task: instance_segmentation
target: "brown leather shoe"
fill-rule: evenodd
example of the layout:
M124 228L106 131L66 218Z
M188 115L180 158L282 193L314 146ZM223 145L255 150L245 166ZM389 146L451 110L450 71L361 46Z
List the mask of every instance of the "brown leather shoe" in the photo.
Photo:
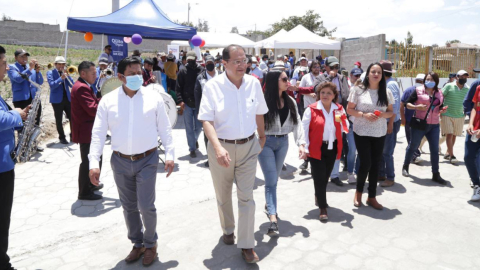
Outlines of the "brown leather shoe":
M394 181L390 180L386 179L388 180L383 181L380 185L382 187L390 187L394 185L395 183Z
M129 263L133 262L138 260L145 251L145 247L138 248L134 247L133 248L130 253L125 259L126 262Z
M366 202L367 204L368 205L374 208L374 209L381 210L383 209L383 206L377 202L376 198L368 198Z
M360 192L356 191L355 194L354 201L354 205L355 207L359 207L363 206L362 202L361 201L362 196L362 192Z
M253 249L242 249L242 256L244 260L248 263L257 263L259 260L259 258Z
M228 235L224 234L222 238L224 243L227 245L233 245L235 242L235 237L233 232L232 234Z
M327 210L326 208L322 208L321 210L320 208L320 213L319 220L322 222L326 222L328 221L328 217Z
M150 248L146 248L145 251L144 255L143 262L142 262L144 266L147 266L152 264L157 257L157 245L153 246L155 247Z

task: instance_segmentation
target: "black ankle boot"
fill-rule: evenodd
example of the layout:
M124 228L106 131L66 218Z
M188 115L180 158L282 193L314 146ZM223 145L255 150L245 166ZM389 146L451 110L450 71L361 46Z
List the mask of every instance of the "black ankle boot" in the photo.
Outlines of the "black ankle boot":
M409 164L404 164L402 170L402 174L404 177L408 177L409 175Z
M439 172L435 172L437 173L433 173L432 180L433 181L443 185L446 185L448 182L441 177Z

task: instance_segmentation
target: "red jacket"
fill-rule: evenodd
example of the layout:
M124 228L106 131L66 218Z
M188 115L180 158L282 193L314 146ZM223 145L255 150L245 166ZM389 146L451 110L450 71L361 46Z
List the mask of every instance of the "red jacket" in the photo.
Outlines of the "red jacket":
M311 110L311 119L309 127L309 156L316 159L321 160L321 150L323 142L323 137L325 122L325 118L322 110L317 108L317 102L310 105L309 107ZM335 159L340 159L342 151L343 146L342 133L342 127L339 122L334 121L335 129L336 129L335 133L337 144L337 158ZM346 123L346 116L344 113L342 119L343 131L348 132L348 127ZM339 104L335 104L339 107L336 111L343 111L343 107ZM335 117L335 113L333 113L331 117Z
M91 143L91 138L92 130L100 98L97 98L92 88L87 85L83 79L79 78L75 83L71 91L71 127L72 141L76 143Z

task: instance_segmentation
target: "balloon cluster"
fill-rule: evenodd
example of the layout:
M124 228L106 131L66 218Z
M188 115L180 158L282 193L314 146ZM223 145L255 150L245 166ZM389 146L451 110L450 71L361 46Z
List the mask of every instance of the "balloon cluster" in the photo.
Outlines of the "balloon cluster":
M205 40L204 40L198 35L194 35L189 41L189 42L190 47L193 51L194 47L204 47L205 45Z
M124 39L123 39L125 43L129 43L131 42L136 45L138 45L142 43L143 39L141 35L139 34L133 34L132 37L124 37ZM84 34L84 40L87 42L91 42L93 39L93 34L90 32L88 32Z

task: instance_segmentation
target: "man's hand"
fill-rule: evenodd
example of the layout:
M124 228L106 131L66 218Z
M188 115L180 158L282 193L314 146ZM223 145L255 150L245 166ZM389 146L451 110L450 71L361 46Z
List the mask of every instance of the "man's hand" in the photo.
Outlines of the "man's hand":
M262 137L259 137L259 143L261 147L262 151L266 142L266 136Z
M407 119L403 118L401 120L401 125L405 126L406 124L406 120Z
M180 108L179 115L183 115L184 110L185 106L185 104L186 103L182 102L179 104Z
M228 168L231 160L229 154L227 150L221 146L217 149L215 149L217 161L222 167Z
M100 169L98 168L94 168L96 169L90 169L89 173L89 177L91 182L94 186L99 186L100 182L99 180L100 174Z
M37 63L38 62L34 59L32 59L29 63L29 68L30 70L34 69Z
M166 175L167 179L173 171L174 167L174 161L172 160L166 160L165 163L165 167L164 169L167 173L167 177Z
M304 159L304 161L307 157L307 156L304 145L300 145L299 150L299 159Z
M427 105L421 104L420 105L416 105L415 108L415 110L423 111L427 111Z
M393 121L391 120L387 125L387 134L391 134L393 132ZM390 124L391 122L392 124Z
M27 118L28 113L24 110L26 109L14 108L13 110L18 112L20 115L22 119L22 120L26 120Z
M318 96L314 93L311 93L307 95L311 97L313 98L316 98Z
M151 79L151 82L155 83L156 81L156 77L155 76L151 76L150 81Z

